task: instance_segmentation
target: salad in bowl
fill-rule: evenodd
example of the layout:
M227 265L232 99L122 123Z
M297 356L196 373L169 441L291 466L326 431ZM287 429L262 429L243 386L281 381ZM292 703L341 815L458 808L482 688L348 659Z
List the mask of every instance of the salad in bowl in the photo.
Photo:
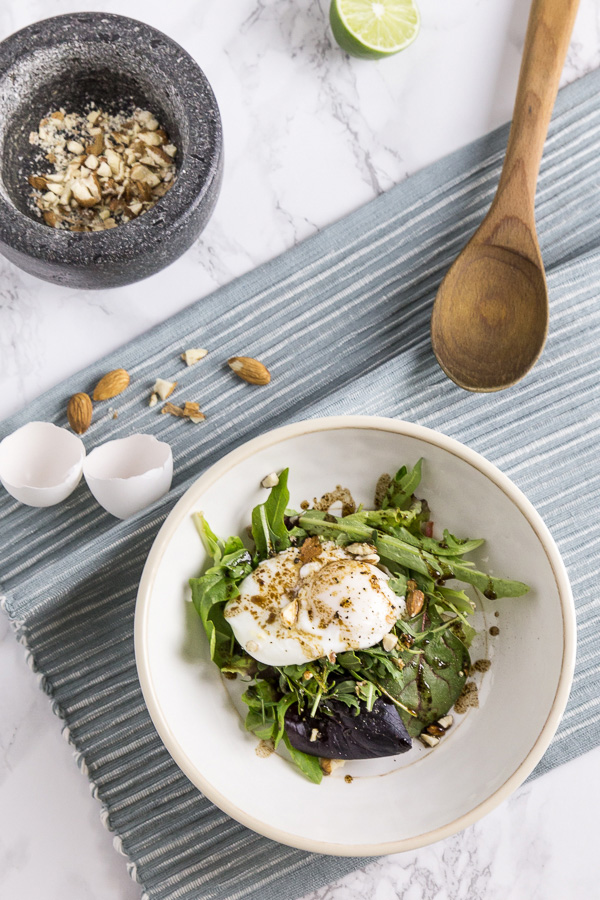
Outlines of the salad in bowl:
M298 510L289 508L288 469L269 475L262 483L270 488L268 497L252 509L248 536L217 537L201 512L193 516L211 563L201 575L190 579L193 604L202 621L212 660L225 678L245 681L242 700L246 708L245 727L261 741L266 754L283 744L299 772L316 784L344 761L396 756L410 750L415 739L428 748L435 748L453 725L452 709L470 694L473 665L469 651L477 631L471 622L476 605L460 584L470 586L490 600L522 597L530 589L523 582L496 577L479 570L467 557L485 541L456 535L432 521L430 505L420 494L422 460L410 469L403 465L394 475L380 477L371 508L357 507L348 489L340 487Z

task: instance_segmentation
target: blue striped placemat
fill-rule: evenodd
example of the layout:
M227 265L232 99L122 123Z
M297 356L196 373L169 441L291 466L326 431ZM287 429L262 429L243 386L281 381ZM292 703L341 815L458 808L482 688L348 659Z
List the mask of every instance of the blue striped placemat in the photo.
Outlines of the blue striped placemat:
M170 496L127 522L118 522L100 510L83 484L62 506L40 511L18 505L4 492L0 498L0 563L5 607L64 726L116 838L148 900L244 899L290 900L344 874L365 861L319 857L277 845L237 824L204 799L178 770L158 738L144 706L135 670L132 630L137 583L152 540L173 503L203 470L227 451L270 427L331 412L395 415L439 429L469 444L502 468L529 495L554 534L570 572L578 611L579 654L572 697L559 731L536 772L543 772L600 743L600 603L596 589L600 535L600 312L597 283L600 249L600 75L598 71L560 92L543 162L538 195L538 223L551 296L550 338L540 363L521 384L497 395L473 395L461 391L444 377L430 353L428 326L432 301L442 275L485 213L496 185L507 134L505 127L432 166L277 259L225 287L50 392L0 426L0 437L32 418L64 424L66 400L74 391L89 390L105 371L123 365L132 375L132 386L114 402L119 418L97 407L95 421L84 437L88 449L107 439L145 430L172 443L177 470ZM157 375L178 379L181 398L198 400L208 417L198 428L147 407L149 391ZM224 364L228 356L243 353L266 361L274 377L269 388L254 389L234 378ZM188 346L205 346L212 352L199 365L186 369L177 357Z

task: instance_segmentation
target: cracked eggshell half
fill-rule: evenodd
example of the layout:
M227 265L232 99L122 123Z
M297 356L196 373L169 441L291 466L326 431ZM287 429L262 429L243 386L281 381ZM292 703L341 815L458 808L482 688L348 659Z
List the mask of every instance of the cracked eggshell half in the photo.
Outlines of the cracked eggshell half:
M173 470L173 459L170 445L146 434L135 434L126 438L109 441L94 449L85 460L84 475L90 491L101 506L112 515L120 519L126 519L150 505L168 492L171 485Z
M65 429L51 423L35 421L21 427L0 442L0 480L7 491L20 502L33 507L48 507L62 502L74 491L81 479L86 448L80 438Z

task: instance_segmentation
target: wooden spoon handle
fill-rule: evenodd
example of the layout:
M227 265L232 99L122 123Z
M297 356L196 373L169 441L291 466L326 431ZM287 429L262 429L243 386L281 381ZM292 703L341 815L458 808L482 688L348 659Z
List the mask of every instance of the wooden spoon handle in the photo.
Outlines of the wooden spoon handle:
M507 189L510 194L510 204L514 212L533 222L536 185L545 141L575 18L580 0L533 0L526 35L513 117L504 165L497 193L497 201Z

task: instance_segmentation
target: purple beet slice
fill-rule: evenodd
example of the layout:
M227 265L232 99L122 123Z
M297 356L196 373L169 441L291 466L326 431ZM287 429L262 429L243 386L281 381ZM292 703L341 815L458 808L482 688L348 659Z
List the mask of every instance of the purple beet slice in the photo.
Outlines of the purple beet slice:
M347 760L354 759L367 759L398 755L411 749L412 741L396 708L393 704L380 697L375 702L370 712L363 708L357 716L344 704L333 700L329 705L332 715L321 713L313 717L299 713L297 707L290 707L285 715L285 729L293 747L308 754L322 757ZM311 736L316 728L316 739L311 742Z

